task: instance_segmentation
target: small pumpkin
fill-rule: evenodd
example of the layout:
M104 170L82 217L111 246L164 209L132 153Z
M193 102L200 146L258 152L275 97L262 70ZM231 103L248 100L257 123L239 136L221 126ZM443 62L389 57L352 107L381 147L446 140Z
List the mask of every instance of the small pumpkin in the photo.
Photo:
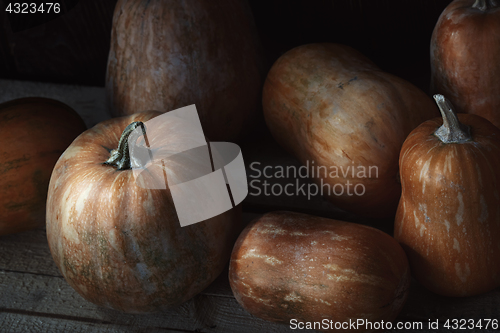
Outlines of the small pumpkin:
M456 112L470 113L482 116L500 128L500 66L498 62L500 55L500 2L496 0L455 0L450 3L441 14L432 34L431 45L431 92L445 95L455 107Z
M251 11L246 0L196 0L192 1L136 0L118 0L114 14L106 81L106 89L113 116L121 116L147 110L156 110L167 112L187 105L196 104L205 133L212 141L233 141L241 138L248 133L259 114L264 65L263 55Z
M398 208L395 224L395 237L407 252L413 273L417 280L433 292L448 296L467 296L479 294L491 290L500 286L500 186L500 130L483 118L475 115L461 114L455 115L450 102L441 95L435 96L443 117L424 122L409 135L402 148L400 160L402 195Z
M368 59L354 49L343 45L326 43L300 46L288 52L278 59L269 72L264 86L263 101L265 120L275 139L301 162L311 168L310 174L323 190L323 194L340 208L371 217L394 217L401 190L398 177L398 159L401 146L407 135L422 122L438 115L437 108L423 92L408 82L382 71Z
M55 167L50 182L47 203L47 237L52 255L65 280L85 299L98 305L131 313L153 312L177 305L193 297L209 285L221 272L228 261L232 246L239 230L240 206L205 221L184 227L180 226L171 194L169 189L147 189L137 185L127 143L128 137L134 127L161 114L160 112L148 111L105 121L81 134L62 155ZM184 142L185 137L176 136L169 121L164 121L158 131L164 141L157 141L159 145L166 142L174 145ZM176 176L167 162L163 170L174 180ZM148 135L150 140L156 139Z
M44 224L47 193L50 177L54 166L59 157L75 138L87 128L78 114L68 106L58 101L46 98L31 97L17 99L0 104L0 235L10 234L31 229Z
M389 321L395 319L405 302L408 292L410 277L409 265L405 253L395 239L377 229L362 225L291 212L271 212L257 219L247 226L238 239L232 252L229 270L229 281L236 300L251 314L266 320L288 324L293 324L292 320L315 322L342 323L350 320L365 319L372 322ZM367 327L361 326L357 332L369 331Z

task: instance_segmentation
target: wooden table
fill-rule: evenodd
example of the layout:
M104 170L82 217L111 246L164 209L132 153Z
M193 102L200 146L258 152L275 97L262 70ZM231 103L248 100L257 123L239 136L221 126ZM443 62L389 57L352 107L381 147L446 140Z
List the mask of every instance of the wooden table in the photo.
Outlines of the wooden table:
M296 332L287 326L271 323L251 316L236 301L229 286L226 269L212 285L189 301L169 311L148 315L132 315L98 307L86 301L67 284L53 261L47 244L45 228L41 227L32 231L0 237L0 332L216 332ZM500 319L500 289L476 297L462 298L447 298L436 295L426 290L416 282L412 281L409 299L396 321L412 325L421 321L422 328L403 330L394 329L389 332L497 332L493 329L444 329L443 324L449 319ZM83 87L0 80L0 102L24 96L41 96L55 98L73 107L84 119L89 127L104 119L109 118L105 106L104 88ZM318 195L312 198L279 196L253 195L257 192L251 189L243 204L245 224L265 212L276 210L290 210L372 225L392 234L392 221L362 219L338 209ZM281 149L264 130L261 136L241 145L249 179L253 180L257 173L250 168L251 163L260 162L253 167L262 170L263 166L292 165L299 166L298 162ZM428 329L429 321L439 321L439 330ZM272 183L287 180L267 179Z

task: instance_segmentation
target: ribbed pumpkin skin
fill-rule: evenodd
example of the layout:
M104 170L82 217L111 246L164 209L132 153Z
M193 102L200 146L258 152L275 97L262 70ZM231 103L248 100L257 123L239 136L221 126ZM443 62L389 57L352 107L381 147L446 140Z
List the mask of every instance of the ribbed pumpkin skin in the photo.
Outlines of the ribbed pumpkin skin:
M498 59L500 58L500 3L493 9L483 12L472 7L474 0L455 0L448 5L441 15L432 34L431 45L431 92L442 94L451 101L457 112L469 113L479 115L487 119L495 125L500 128L500 67Z
M342 195L331 194L328 198L340 208L371 217L391 217L395 214L401 190L398 178L398 160L400 149L407 135L423 121L438 116L437 108L429 97L408 82L382 71L368 59L352 48L336 44L310 44L295 48L278 59L269 72L264 86L263 103L265 120L275 139L303 163L316 166L326 166L329 176L332 165L345 171L356 167L355 178L349 171L345 177L340 171L338 177L324 177L324 171L320 172L324 182L339 194L341 188L345 189ZM366 189L365 195L347 195L348 182L352 183L351 191L359 183ZM366 177L357 173L360 166L367 170ZM368 175L369 167L376 167L378 172ZM315 182L321 183L319 176Z
M250 130L255 119L261 109L260 99L264 73L262 53L251 11L245 0L196 0L192 1L160 0L119 0L115 9L107 71L106 87L113 115L120 116L148 110L169 111L192 104L196 104L206 135L214 141L234 141Z
M472 141L459 144L455 143L443 144L433 133L443 122L439 118L425 122L411 133L405 142L401 151L400 166L402 186L402 195L395 220L395 237L402 245L408 255L413 275L426 287L436 293L448 296L467 296L482 293L500 286L500 181L500 130L484 119L475 115L457 114L460 122L471 127Z
M159 112L144 112L102 122L80 135L64 153L56 165L51 178L47 203L47 235L52 256L67 282L86 299L98 305L132 313L144 313L163 309L182 303L200 292L218 276L229 259L231 249L239 230L240 206L206 221L184 227L180 226L169 190L147 190L136 185L132 170L117 171L113 166L101 164L109 157L108 149L116 148L121 134L125 127L134 121L146 121L160 114ZM166 140L174 141L179 138L166 135Z
M50 177L53 168L59 157L75 138L87 128L78 114L68 106L55 100L44 98L22 98L0 104L0 235L10 234L27 230L44 224L47 193Z
M272 212L261 217L246 227L239 237L232 252L229 271L229 281L237 301L251 314L266 320L289 324L291 319L302 321L321 321L325 319L341 322L363 318L372 321L390 321L395 319L405 302L409 288L410 274L407 258L403 250L393 238L377 229L357 224L290 212Z

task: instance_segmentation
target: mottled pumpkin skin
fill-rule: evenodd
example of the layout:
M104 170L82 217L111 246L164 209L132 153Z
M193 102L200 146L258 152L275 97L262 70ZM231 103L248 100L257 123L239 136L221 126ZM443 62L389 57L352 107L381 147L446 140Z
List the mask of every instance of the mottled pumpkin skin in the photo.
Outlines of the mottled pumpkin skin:
M239 237L232 252L229 271L229 281L237 301L251 314L266 320L288 324L292 318L301 321L320 321L324 319L341 322L363 318L372 321L393 321L405 303L409 287L410 275L408 261L403 250L393 238L377 229L357 224L290 212L271 212L250 223Z
M338 177L325 177L324 170L315 180L320 184L321 179L333 189L337 185L336 195L331 191L329 198L340 208L371 217L385 217L394 216L401 192L398 176L398 160L400 149L407 135L422 122L439 115L437 108L429 97L408 82L382 71L368 59L352 48L336 44L309 44L291 50L278 59L269 72L264 86L263 101L265 119L275 139L304 164L309 160L309 165L342 168L345 172L349 168L356 168L355 177L348 171L345 176L339 172ZM359 184L363 185L366 190L364 196L352 195L352 189ZM360 166L366 169L365 177L357 172ZM348 181L351 185L351 195L347 194ZM370 167L378 171L367 172ZM343 187L345 193L339 195Z
M0 235L10 234L27 230L43 225L45 221L47 191L52 170L59 157L75 138L87 128L78 114L68 106L53 99L41 98L22 98L0 104Z
M196 104L206 135L214 141L234 141L248 133L261 109L261 95L264 72L262 50L250 9L245 0L196 0L192 1L160 0L119 0L116 5L113 21L110 52L108 61L106 87L112 113L116 116L149 110L165 112L189 105Z
M160 114L159 112L143 112L102 122L79 136L60 158L51 177L47 203L47 235L52 255L66 281L87 300L98 305L132 313L152 312L179 304L191 298L203 290L218 276L229 259L230 253L240 227L240 206L205 221L185 227L180 226L169 190L150 190L137 187L132 170L117 171L113 166L101 164L109 158L108 149L116 149L121 134L125 127L134 121L146 121ZM183 139L165 135L166 140L173 142ZM167 163L167 172L171 172Z
M483 12L472 7L474 0L455 0L448 5L441 15L432 34L431 45L431 92L442 94L451 101L457 112L476 114L485 118L500 128L500 67L499 63L500 55L500 3L490 10Z
M471 127L472 140L461 144L455 143L444 144L433 134L442 123L440 118L425 122L411 133L403 145L400 162L402 193L395 222L395 237L402 245L408 255L413 274L419 282L429 289L436 293L448 296L469 296L492 290L500 285L500 130L479 116L462 114L457 114L460 122Z

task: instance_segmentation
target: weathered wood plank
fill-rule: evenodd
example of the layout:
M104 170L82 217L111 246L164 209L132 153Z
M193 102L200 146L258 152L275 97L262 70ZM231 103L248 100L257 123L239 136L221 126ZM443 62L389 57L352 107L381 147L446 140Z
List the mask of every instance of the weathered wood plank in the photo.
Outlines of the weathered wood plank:
M156 314L138 315L127 314L112 310L101 308L84 300L61 278L11 272L0 271L0 313L16 313L27 312L40 316L68 319L101 324L117 324L146 329L150 327L193 331L214 332L249 332L262 331L279 333L288 331L287 326L269 323L251 316L239 306L234 298L228 297L217 297L200 294L184 304L171 310Z
M29 246L17 243L5 243L0 240L0 270L9 271L13 271L23 273L39 274L62 277L51 255L47 244L38 244L34 243Z
M4 297L0 298L0 313L30 314L34 316L59 318L67 320L97 324L116 325L122 325L140 329L161 328L208 332L253 332L257 331L276 332L287 332L292 331L285 325L280 325L266 322L251 316L237 304L234 298L228 297L216 297L208 295L199 295L177 308L162 313L149 315L137 315L123 314L113 310L103 309L85 301L65 283L63 279L57 279L53 277L7 272L0 273L0 294ZM428 321L439 319L441 326L446 319L459 318L472 319L499 318L497 301L499 296L498 290L485 296L462 299L445 298L433 295L414 284L409 302L397 320L404 322L415 322L420 321L427 325ZM425 296L425 302L417 304L414 301L419 299L422 292ZM475 330L479 332L492 332L496 330ZM443 330L453 332L455 330ZM429 331L424 328L423 332Z
M23 311L19 313L0 312L0 332L17 333L59 332L64 333L68 332L75 333L120 333L124 332L145 333L182 333L193 332L185 330L176 330L154 327L138 328L125 325L113 324L94 323L75 319L45 316L34 313L27 313Z

